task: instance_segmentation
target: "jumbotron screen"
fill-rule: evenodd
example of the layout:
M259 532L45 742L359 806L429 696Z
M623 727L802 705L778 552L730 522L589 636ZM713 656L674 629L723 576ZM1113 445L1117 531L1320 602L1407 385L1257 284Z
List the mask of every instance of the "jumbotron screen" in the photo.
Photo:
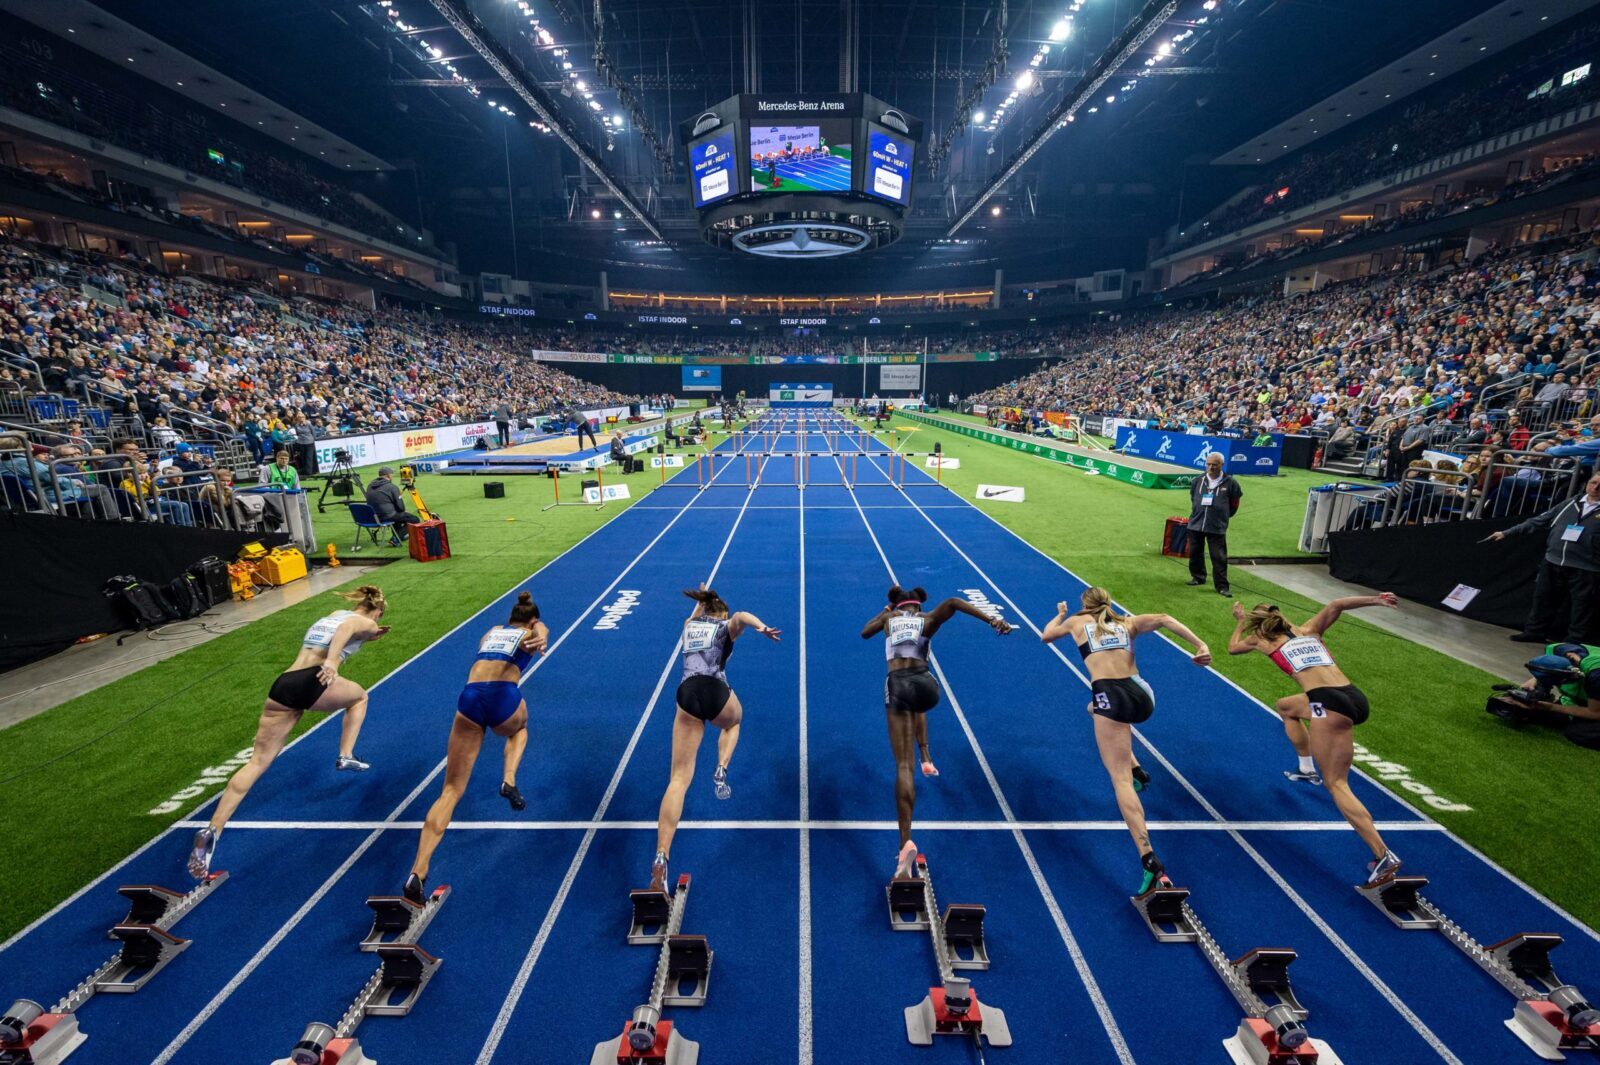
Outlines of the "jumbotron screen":
M790 125L750 123L748 140L748 166L751 192L845 192L853 189L853 138L855 122L847 119L822 119L806 123Z

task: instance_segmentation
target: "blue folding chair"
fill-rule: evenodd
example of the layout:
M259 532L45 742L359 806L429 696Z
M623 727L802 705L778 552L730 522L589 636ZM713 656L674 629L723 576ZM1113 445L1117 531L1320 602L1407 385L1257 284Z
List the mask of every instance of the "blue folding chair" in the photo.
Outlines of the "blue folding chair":
M361 550L361 535L364 530L367 534L371 544L376 547L381 546L378 537L380 532L389 530L389 526L379 521L374 508L370 504L350 502L347 507L356 526L355 538L351 551Z

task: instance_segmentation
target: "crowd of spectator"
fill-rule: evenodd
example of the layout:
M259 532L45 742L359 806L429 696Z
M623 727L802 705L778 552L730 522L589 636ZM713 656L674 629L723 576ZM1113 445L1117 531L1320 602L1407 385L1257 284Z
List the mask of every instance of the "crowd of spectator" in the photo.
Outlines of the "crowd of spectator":
M1521 54L1467 73L1468 85L1451 83L1360 126L1345 136L1335 136L1327 146L1316 144L1299 153L1252 194L1211 214L1203 224L1192 226L1171 246L1174 250L1275 217L1421 163L1451 151L1600 98L1600 72L1563 85L1559 82L1569 64L1583 65L1600 39L1600 16L1589 14L1576 19L1572 27L1538 46L1531 54ZM1544 90L1543 78L1552 80Z

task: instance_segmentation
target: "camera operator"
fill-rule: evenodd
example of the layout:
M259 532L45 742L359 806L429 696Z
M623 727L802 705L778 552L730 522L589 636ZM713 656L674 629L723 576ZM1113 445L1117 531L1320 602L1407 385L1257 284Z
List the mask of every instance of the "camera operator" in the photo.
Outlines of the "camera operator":
M1546 724L1562 728L1564 738L1579 746L1600 750L1600 648L1575 643L1551 644L1543 655L1527 663L1532 677L1521 686L1491 699L1486 709L1495 715L1511 721Z

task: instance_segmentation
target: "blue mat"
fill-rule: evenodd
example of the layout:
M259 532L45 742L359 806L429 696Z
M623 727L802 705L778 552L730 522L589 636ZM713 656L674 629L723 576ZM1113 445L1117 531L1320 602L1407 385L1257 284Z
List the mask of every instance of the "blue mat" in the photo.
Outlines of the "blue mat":
M957 617L933 643L943 698L928 720L941 777L918 780L917 835L943 902L985 903L992 970L971 974L983 1000L1006 1009L1016 1046L987 1052L992 1062L1220 1063L1241 1011L1192 946L1155 943L1128 901L1140 871L1093 743L1080 667L1033 634L1084 582L916 470L902 492L879 459L862 460L858 487L819 483L828 460L812 458L812 487L798 491L776 457L767 485L658 494L629 508L376 685L359 751L374 767L360 776L332 772L338 726L319 725L288 749L248 798L217 849L232 878L176 929L194 945L136 996L96 996L79 1014L88 1038L73 1065L261 1063L284 1056L309 1020L335 1022L376 966L355 948L370 923L364 897L397 890L413 856L419 824L437 793L453 705L482 632L504 618L517 590L531 589L552 632L551 648L524 680L533 731L520 782L529 809L517 815L496 794L502 743L489 739L431 877L455 891L421 941L445 962L409 1018L370 1018L358 1031L367 1055L382 1063L583 1063L646 996L655 950L625 944L629 891L647 880L657 808L668 770L684 589L709 578L729 602L784 630L782 643L744 639L729 674L747 710L726 803L712 797L708 739L686 802L672 868L696 878L683 930L707 935L716 954L707 1006L666 1011L711 1062L793 1063L974 1062L970 1041L909 1046L901 1014L937 981L928 937L888 929L884 893L896 847L893 766L884 733L882 645L858 637L891 581L989 601L1020 628L1006 639ZM1513 999L1436 933L1404 934L1352 889L1368 855L1322 791L1283 780L1291 755L1274 714L1169 643L1148 636L1138 655L1159 702L1138 749L1155 782L1143 795L1156 847L1228 953L1289 945L1310 1029L1351 1063L1536 1061L1503 1026ZM1434 902L1487 942L1524 930L1557 930L1568 940L1555 959L1564 977L1599 994L1600 940L1387 790L1360 776L1353 785ZM22 995L50 1003L112 953L104 931L124 915L119 882L182 884L189 836L209 802L0 950L0 1003ZM824 413L769 418L778 433L836 424ZM611 629L595 623L626 592L637 598Z

